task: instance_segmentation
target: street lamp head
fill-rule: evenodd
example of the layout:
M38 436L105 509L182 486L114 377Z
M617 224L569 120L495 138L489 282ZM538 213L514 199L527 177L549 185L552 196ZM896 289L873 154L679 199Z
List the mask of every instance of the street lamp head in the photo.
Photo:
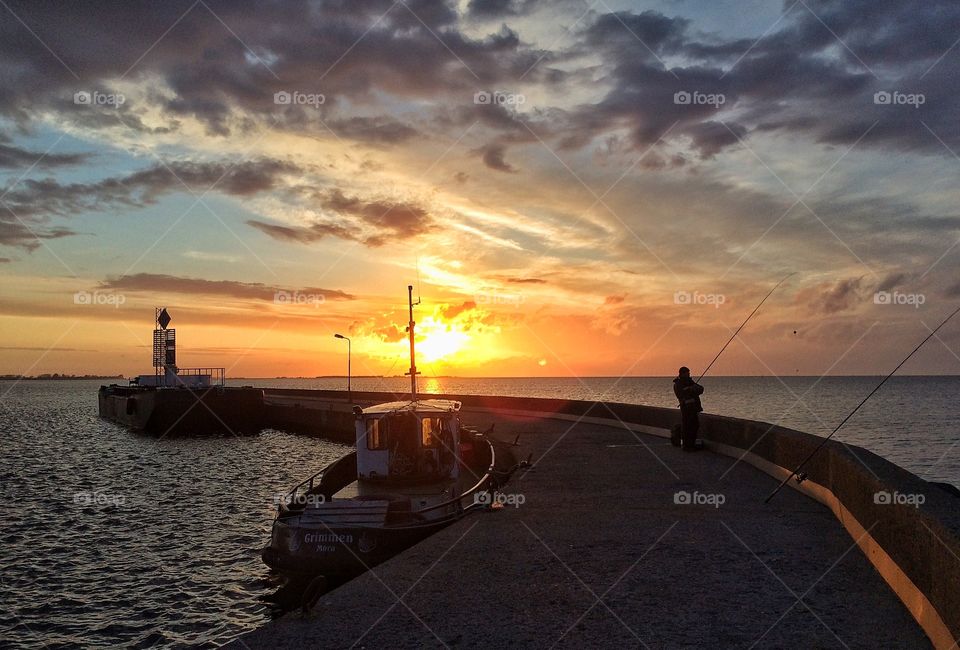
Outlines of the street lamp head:
M351 344L350 338L336 332L334 335L335 338L345 340L348 342L348 372L347 376L348 382L347 387L348 397L348 401L352 401L351 376L352 376L351 367L351 354L350 354L352 345Z

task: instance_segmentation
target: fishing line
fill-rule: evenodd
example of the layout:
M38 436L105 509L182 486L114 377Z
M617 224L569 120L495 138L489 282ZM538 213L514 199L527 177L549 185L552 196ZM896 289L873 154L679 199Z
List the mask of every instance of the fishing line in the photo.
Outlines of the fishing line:
M767 503L795 476L799 485L807 478L807 474L800 471L826 444L839 430L903 365L949 321L960 311L960 306L948 316L926 337L859 403L837 426L778 486L763 502Z
M764 303L776 290L784 282L796 273L791 273L786 276L772 288L737 329L727 342L724 345L696 381L697 384L707 373L728 346L736 337L747 323L757 312Z

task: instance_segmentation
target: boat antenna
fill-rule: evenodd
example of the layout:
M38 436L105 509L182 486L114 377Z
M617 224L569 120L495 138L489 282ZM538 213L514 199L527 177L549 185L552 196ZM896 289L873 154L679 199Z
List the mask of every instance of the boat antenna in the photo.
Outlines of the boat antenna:
M768 503L795 475L798 485L807 479L807 474L801 470L826 444L840 429L901 367L950 320L960 311L960 306L948 316L903 359L834 429L830 434L823 439L820 443L777 487L763 502Z
M411 378L411 401L417 401L417 386L416 377L418 373L415 361L415 322L413 316L413 307L420 304L421 300L419 296L415 304L412 299L413 285L408 285L409 320L408 325L410 352L410 369L408 373Z
M779 281L766 295L748 316L727 341L703 372L697 379L697 384L703 378L729 345L736 337L747 323L757 312L765 302L783 282L796 273L789 274Z
M416 258L416 266L417 284L418 300L417 304L419 304L421 300L422 291L421 286L420 272L419 263L419 254Z

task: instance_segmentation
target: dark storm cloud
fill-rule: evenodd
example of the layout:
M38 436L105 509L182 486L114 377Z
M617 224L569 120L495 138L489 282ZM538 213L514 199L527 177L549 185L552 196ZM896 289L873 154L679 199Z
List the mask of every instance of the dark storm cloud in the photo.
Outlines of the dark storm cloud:
M622 53L619 57L624 60L632 58L640 45L647 53L644 59L655 59L657 50L663 53L674 53L681 49L686 41L686 32L690 24L689 20L681 18L669 18L655 11L647 11L637 14L626 11L601 14L584 32L584 41L596 49L609 47L620 49Z
M332 190L321 201L324 207L339 213L359 217L371 225L388 229L401 238L405 238L424 233L432 229L432 219L424 208L410 203L382 201L366 201L345 195L340 190Z
M482 160L486 166L497 171L509 173L515 173L517 170L505 161L505 147L498 145L492 145L482 149Z
M302 226L292 226L273 224L258 220L247 220L249 225L277 240L301 243L311 243L331 236L348 240L359 241L370 247L385 245L390 237L406 239L429 232L434 229L433 219L425 208L409 202L381 200L369 200L346 195L339 189L312 193L311 198L319 207L334 214L340 219L336 222L318 221Z
M686 129L685 132L691 137L692 145L700 154L702 158L707 159L711 158L728 146L734 145L746 136L747 130L744 126L734 123L722 123L714 121L705 121Z
M674 193L688 203L711 191L692 214L707 213L724 196L703 177L692 181L697 157L709 160L757 134L783 134L833 145L851 145L872 128L859 147L948 155L938 138L960 153L959 47L949 51L960 31L960 4L943 0L913 3L872 0L784 2L788 14L770 34L728 38L702 31L710 26L653 12L587 13L571 34L540 51L507 25L489 34L486 25L554 3L473 0L461 16L452 2L374 0L260 3L249 0L197 3L187 0L161 3L131 2L109 11L53 2L13 2L9 5L53 51L54 55L15 19L0 22L0 112L26 124L43 112L89 128L125 128L141 131L174 130L181 119L198 118L217 137L269 124L328 139L328 127L340 138L380 147L417 145L423 137L452 142L475 123L473 156L495 171L517 171L505 158L524 153L518 143L546 143L567 150L615 137L626 151L648 148L666 135L672 146L649 153L637 166L638 171L685 169L691 174ZM68 184L48 179L23 181L4 199L30 227L0 209L0 244L37 248L38 240L73 234L33 220L97 208L146 205L166 193L187 189L160 166L97 182ZM304 198L305 206L327 213L299 226L253 218L248 224L276 240L308 243L331 237L379 246L390 237L409 238L433 229L432 215L417 204L321 190ZM920 242L865 231L865 224L882 222L885 232L953 235L958 219L913 209L889 215L879 206L839 210L836 196L831 203L810 204L857 253L916 254ZM260 161L228 172L216 190L242 198L273 190L282 201L296 194L283 177L303 171L276 161ZM731 214L730 237L758 238L784 209L752 194ZM133 94L119 109L78 106L72 100L76 90L108 90L125 73ZM508 105L473 102L476 92L526 90L512 87L529 70L523 80L543 105L518 111ZM170 164L192 191L204 191L228 169L223 163L183 163ZM769 237L808 243L810 215L789 215ZM923 92L926 101L920 108L874 104L876 91ZM323 106L277 106L273 95L280 91L325 94ZM26 150L0 137L0 160L22 160ZM722 96L723 102L676 102L677 92ZM729 252L722 237L692 226L688 231L716 237L708 250ZM162 127L142 112L146 106L160 109ZM568 88L581 104L561 107ZM548 67L563 60L563 72ZM52 168L68 161L53 157Z
M38 223L32 223L12 211L7 205L0 205L0 245L20 248L31 252L42 245L43 240L57 239L74 235L74 231L62 227L50 228Z
M835 282L826 282L801 290L797 295L797 301L806 304L812 313L829 315L852 309L866 300L867 289L863 277L853 277L839 280Z
M877 291L890 291L904 283L909 277L903 273L893 273L883 278L877 287Z
M485 18L497 18L522 15L533 10L536 4L536 0L470 0L467 10L472 17Z
M960 297L960 282L951 285L945 289L944 294L946 298L952 299Z
M960 10L956 3L945 0L933 0L922 3L912 3L895 0L814 0L806 2L811 11L799 12L801 19L785 32L809 47L825 47L835 42L833 36L823 28L821 21L829 26L859 58L867 63L887 63L902 64L909 61L926 60L933 61L945 54L955 44L957 36L957 20Z
M23 180L5 191L0 218L0 244L33 250L40 245L40 240L69 236L76 233L66 228L47 229L41 226L51 216L68 217L84 211L116 209L122 207L139 208L154 204L165 195L174 192L188 192L201 196L210 191L246 199L268 192L297 201L299 206L333 212L339 220L335 222L316 222L302 226L279 225L259 220L248 220L249 225L277 240L307 243L331 236L343 239L361 241L369 246L381 246L391 237L407 239L433 230L433 219L423 207L409 202L362 198L347 195L338 189L318 190L310 186L289 184L289 178L301 178L308 170L289 162L267 158L237 163L182 161L159 164L122 176L109 177L89 183L62 183L52 178Z
M41 168L49 168L74 165L84 162L89 158L88 154L66 154L46 153L28 150L16 146L5 144L0 139L0 168L27 169L34 165Z
M646 149L670 130L670 137L686 136L703 159L711 157L739 141L720 122L732 122L728 109L737 109L737 136L746 137L751 130L793 132L829 144L853 144L877 123L862 145L891 149L945 153L931 129L952 148L960 144L960 127L954 117L960 107L955 88L960 75L960 54L947 54L960 32L960 4L946 0L917 3L864 0L841 2L824 0L813 3L784 3L787 14L779 29L757 41L742 38L728 41L696 33L690 21L648 11L641 13L623 12L598 15L580 34L578 47L583 54L601 53L609 72L610 89L602 97L571 112L562 144L568 147L583 146L590 138L616 128L629 128L635 147ZM874 103L875 92L923 94L925 101L918 107ZM722 96L722 103L675 102L677 92Z
M43 245L43 241L66 237L76 234L70 229L63 227L49 227L43 219L37 220L32 218L34 211L29 207L18 203L8 196L12 186L8 186L6 190L0 189L0 196L3 200L0 204L0 245L32 251ZM31 166L50 168L74 165L87 160L87 154L47 154L44 158L42 152L31 151L9 144L11 140L6 134L0 132L0 168L7 168L28 170ZM10 263L10 258L2 257L0 263Z
M705 150L715 150L708 142L709 135L703 133L701 123L717 116L716 105L694 102L684 105L675 104L676 93L722 93L722 85L717 79L723 72L714 64L667 69L661 57L681 54L688 39L689 20L667 17L653 10L638 14L627 12L607 13L598 17L582 31L579 47L584 54L601 53L609 70L610 90L596 102L581 106L573 112L562 146L572 148L583 146L594 136L616 128L628 127L635 146L644 148L656 142L671 128L676 136L690 129L701 138Z
M224 296L233 298L259 300L273 302L278 292L307 294L315 296L323 296L323 300L353 300L357 297L339 290L332 290L313 287L294 288L270 286L259 283L252 283L224 280L209 280L160 274L141 273L103 280L97 289L132 292L171 293Z
M17 20L0 21L0 74L6 80L0 93L0 111L25 124L40 107L51 107L76 121L114 123L116 116L97 107L73 105L73 94L81 90L109 92L114 79L141 80L160 91L129 97L119 112L138 129L135 105L159 106L173 129L180 118L193 117L205 124L210 134L224 136L245 127L244 118L251 116L323 131L316 108L275 105L274 94L280 91L324 94L324 115L334 118L335 106L347 101L353 105L378 102L381 93L407 98L431 98L454 91L466 99L481 86L512 78L531 67L539 55L522 44L517 34L505 27L485 36L470 38L461 31L454 3L431 0L359 0L351 2L256 2L248 0L195 3L185 0L160 3L131 2L105 10L52 2L10 2L10 9L36 33L36 37ZM396 142L402 139L389 125L380 125L378 142Z
M357 235L353 230L337 224L315 223L305 226L287 226L269 223L257 220L247 220L247 224L276 240L306 244L326 238L331 236L348 240L357 240Z
M66 227L50 227L47 223L51 217L68 218L85 211L144 207L155 203L164 195L175 192L191 192L199 196L209 191L245 198L285 187L281 180L285 175L304 172L302 168L287 162L273 159L259 159L240 163L179 161L156 165L122 176L109 177L93 182L62 183L52 178L26 179L0 190L3 200L0 206L0 244L32 251L41 246L43 240L72 236L78 233Z
M190 191L200 194L215 186L216 191L235 196L246 197L276 188L282 176L301 171L298 166L271 158L238 163L178 161L153 166L124 176L111 177L88 183L61 183L54 179L27 179L4 191L4 201L16 215L22 218L54 215L65 216L92 209L106 209L120 206L141 207L155 203L162 195L177 191Z
M186 0L161 3L129 2L108 11L54 2L10 2L10 8L30 29L16 20L0 21L0 112L26 124L40 109L52 109L66 119L97 129L125 124L136 131L174 130L182 118L196 117L212 135L224 136L253 127L256 121L326 134L325 122L342 137L384 146L404 144L420 134L417 129L392 117L357 117L346 112L356 106L395 107L395 100L436 103L505 136L531 137L510 111L498 106L470 106L474 92L507 87L520 80L554 89L567 82L598 91L595 100L542 120L553 128L536 131L565 148L582 147L596 136L627 128L635 147L647 148L670 130L670 138L687 138L701 158L711 158L738 141L721 123L734 121L726 111L737 110L735 131L747 138L753 130L794 132L830 144L853 144L878 120L863 146L944 152L920 119L952 148L960 148L960 126L954 118L960 105L955 90L960 73L960 50L949 52L960 30L960 4L948 0L907 3L891 0L817 0L783 4L788 13L773 32L727 39L703 31L693 21L652 11L588 13L571 40L558 41L548 50L535 49L506 24L494 33L467 36L466 24L474 18L510 18L556 5L525 0L471 0L462 16L453 0L364 0L315 3L211 0L200 4ZM147 89L116 110L73 104L77 90L107 90L121 76ZM274 104L275 92L323 93L327 100L321 108ZM873 104L878 91L925 94L921 108ZM673 102L678 91L723 95L724 105ZM141 117L144 106L161 107L163 126L146 126ZM549 63L566 60L563 72ZM540 117L555 109L544 105Z
M515 142L517 138L523 141L531 141L535 139L524 124L515 110L503 104L485 103L478 103L471 97L471 103L465 106L460 106L439 116L439 122L445 126L464 127L474 124L480 124L510 136Z
M388 116L379 117L357 117L333 120L326 123L338 136L354 140L376 144L395 144L403 142L420 135L416 129Z

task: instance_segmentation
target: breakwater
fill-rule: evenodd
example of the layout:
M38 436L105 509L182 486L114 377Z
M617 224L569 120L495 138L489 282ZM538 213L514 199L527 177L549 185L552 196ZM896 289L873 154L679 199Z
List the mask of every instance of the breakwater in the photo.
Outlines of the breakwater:
M791 482L790 487L827 506L936 647L951 647L960 634L960 499L948 487L923 480L865 449L832 441L806 466L808 478L802 485ZM513 421L569 421L568 430L589 426L606 426L648 436L665 437L679 418L676 409L570 400L484 396L430 395L462 401L465 418L495 416ZM782 479L822 440L816 436L756 421L703 414L701 435L711 450L762 471L774 479ZM348 401L345 391L265 390L266 425L283 426L327 435L352 437L351 407L402 398L406 396L381 393L354 393ZM766 493L755 495L759 504Z

